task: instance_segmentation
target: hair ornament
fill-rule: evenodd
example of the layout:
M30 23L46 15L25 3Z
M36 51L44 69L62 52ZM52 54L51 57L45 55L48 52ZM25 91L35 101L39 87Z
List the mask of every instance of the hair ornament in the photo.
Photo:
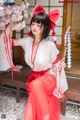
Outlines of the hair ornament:
M31 35L31 31L30 31L27 33L30 38Z
M56 9L52 11L48 14L47 15L49 16L51 24L51 30L53 30L54 29L57 22L59 21L60 17L60 10L58 9ZM38 4L37 4L33 10L31 14L31 16L33 16L40 12L46 13L43 7Z
M56 32L54 30L52 31L53 41L56 45L57 44L56 39L57 39L56 36Z
M60 10L58 9L56 9L52 11L48 14L47 15L49 16L51 24L52 35L55 43L56 43L56 37L53 37L57 34L56 33L54 30L57 23L60 19L61 14L60 16ZM43 7L38 4L37 4L33 10L31 14L31 18L32 17L38 13L41 12L46 13Z
M34 8L31 14L31 18L32 17L38 13L41 12L46 13L43 7L38 4L34 7Z

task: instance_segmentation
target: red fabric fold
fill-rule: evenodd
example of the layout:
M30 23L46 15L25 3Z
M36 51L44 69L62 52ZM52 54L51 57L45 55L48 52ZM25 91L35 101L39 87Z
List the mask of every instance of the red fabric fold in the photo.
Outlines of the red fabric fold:
M55 64L60 61L60 58L58 56L56 59L52 64Z
M12 47L14 47L14 41L12 39Z
M27 82L30 82L35 79L41 76L50 70L50 68L46 69L48 70L36 71L32 71L29 76L27 80Z
M46 13L45 12L45 11L43 7L37 4L33 10L32 15L33 16L40 12Z
M51 29L53 30L55 26L55 25L58 21L60 17L60 11L61 10L57 9L53 11L48 14L49 17L51 22Z
M27 84L27 91L30 92L29 87L29 83L33 81L35 79L43 75L51 69L49 67L47 70L37 71L32 71L27 79L26 86Z

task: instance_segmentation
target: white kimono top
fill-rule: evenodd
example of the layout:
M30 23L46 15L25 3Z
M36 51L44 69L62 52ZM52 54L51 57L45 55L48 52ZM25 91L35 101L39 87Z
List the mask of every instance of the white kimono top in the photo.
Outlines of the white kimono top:
M34 66L33 63L31 61L32 50L33 42L34 40L30 37L28 38L24 38L20 40L19 41L20 45L21 45L25 52L25 60L28 65L35 71L38 71L45 70L52 67L52 62L54 62L59 52L54 43L48 40L42 40L39 45L38 48L35 58L34 62Z
M32 52L33 40L34 42L33 38L29 37L30 38L24 38L20 40L19 39L19 44L21 45L25 52L25 60L28 65L34 70L32 71L38 71L45 70L49 68L51 68L49 72L51 74L55 75L57 79L57 87L53 93L55 95L60 98L61 96L62 98L62 95L67 89L68 88L65 74L64 70L63 68L61 72L58 71L59 61L57 65L57 62L56 65L51 64L56 60L56 59L59 52L57 48L56 47L56 46L52 41L46 40L45 39L41 41L38 47L35 58L34 63L34 65L31 61L31 58Z

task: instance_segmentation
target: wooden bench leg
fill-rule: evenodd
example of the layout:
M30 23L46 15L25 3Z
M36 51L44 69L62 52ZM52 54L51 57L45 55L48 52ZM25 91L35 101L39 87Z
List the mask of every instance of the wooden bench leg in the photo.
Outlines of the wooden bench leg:
M63 102L62 100L62 105L61 114L64 115L65 115L66 111L66 100L65 98Z
M16 102L19 102L20 98L20 88L17 88L16 95Z

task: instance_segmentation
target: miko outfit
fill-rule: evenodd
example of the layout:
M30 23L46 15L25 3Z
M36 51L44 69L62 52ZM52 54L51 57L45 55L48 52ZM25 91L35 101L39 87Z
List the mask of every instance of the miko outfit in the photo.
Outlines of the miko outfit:
M39 42L34 58L32 60L33 52L34 39L30 37L28 38L24 38L20 40L19 39L19 44L20 44L25 52L25 60L28 65L32 68L32 71L29 76L26 82L28 93L29 91L29 96L24 116L24 120L60 120L60 98L64 97L63 96L63 94L67 89L68 88L65 73L63 67L60 72L58 68L60 66L60 62L57 58L57 56L59 52L54 43L46 39L43 40ZM7 43L6 33L5 36L4 43L1 38L1 43L4 47L4 49L3 53L5 53L5 55L6 67L4 67L4 62L3 62L0 64L1 70L4 69L10 68L15 68L15 65L14 67L12 59L11 54L11 45L8 45ZM48 14L49 17L51 22L51 30L54 30L55 26L58 21L60 17L60 11L57 9ZM32 16L39 12L44 12L45 14L45 10L39 5L37 5L33 11L32 14ZM2 54L0 54L2 61L3 57ZM2 47L0 46L1 47L0 51L2 52ZM11 40L10 41L8 40L10 44ZM3 66L4 68L2 68Z
M55 95L54 92L57 88L56 74L56 70L53 68L54 66L53 64L56 59L59 52L54 43L46 39L45 41L45 39L40 42L37 48L37 49L34 60L32 62L32 58L33 46L34 42L33 38L29 37L30 38L24 38L20 40L19 39L19 44L21 45L25 52L25 60L26 62L32 69L33 70L29 76L29 77L26 82L28 93L29 91L29 96L25 112L24 119L24 120L28 120L26 119L26 115L28 119L29 116L29 120L59 120L60 118L60 100L59 96ZM66 84L62 86L66 86L65 90L66 88L67 90L67 85L68 84L64 83Z

